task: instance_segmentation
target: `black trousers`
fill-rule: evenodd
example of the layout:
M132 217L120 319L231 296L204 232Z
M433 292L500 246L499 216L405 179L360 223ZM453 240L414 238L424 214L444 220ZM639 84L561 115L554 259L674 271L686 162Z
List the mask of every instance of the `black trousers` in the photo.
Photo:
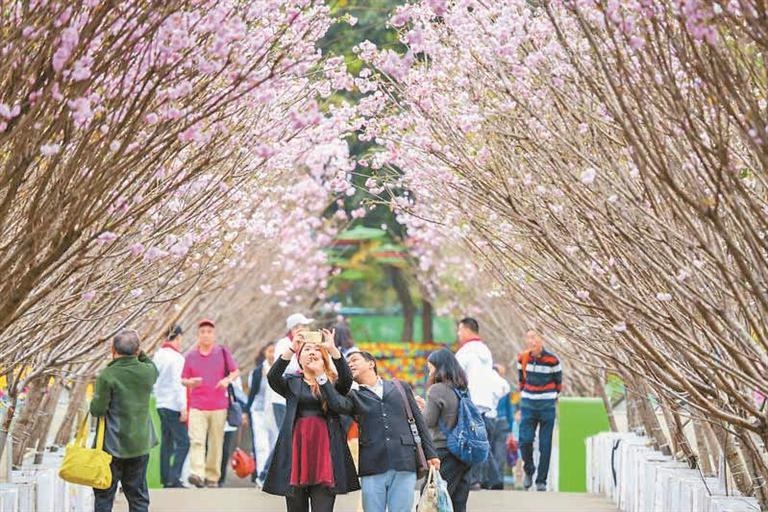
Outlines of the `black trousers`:
M123 491L129 504L129 512L149 512L149 495L146 478L147 465L149 460L149 454L138 457L125 459L113 457L111 462L112 482L110 488L104 490L94 489L95 503L94 512L112 512L118 481L122 484Z
M186 425L180 422L180 412L164 408L157 409L161 424L160 470L161 482L165 487L181 483L181 472L190 447L189 437Z
M466 464L449 452L447 448L437 448L437 453L441 462L440 469L441 476L446 481L453 506L454 512L466 512L467 502L471 485L470 476L470 470L472 466Z
M496 459L493 455L493 448L497 435L497 419L488 417L483 415L484 422L488 438L491 445L491 451L487 459L483 462L473 465L470 474L470 484L479 484L486 489L494 489L503 488L503 475Z
M222 487L226 479L227 470L229 466L231 456L234 451L238 431L226 431L224 435L221 464L220 471L220 478L218 482L219 486Z
M286 496L287 512L310 512L310 502L312 512L333 512L336 495L325 486L314 485L312 486L297 488L293 496Z

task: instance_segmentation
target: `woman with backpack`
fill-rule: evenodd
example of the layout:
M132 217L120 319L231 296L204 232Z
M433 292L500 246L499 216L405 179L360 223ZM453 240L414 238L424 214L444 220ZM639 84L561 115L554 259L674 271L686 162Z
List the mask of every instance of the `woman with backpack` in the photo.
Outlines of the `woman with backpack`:
M447 434L455 427L458 420L459 402L458 393L467 393L467 376L450 350L444 348L431 353L427 360L429 374L427 384L427 398L424 407L425 418L441 463L440 468L441 475L448 485L448 489L453 505L454 512L465 512L470 488L469 471L472 466L464 462L447 449Z

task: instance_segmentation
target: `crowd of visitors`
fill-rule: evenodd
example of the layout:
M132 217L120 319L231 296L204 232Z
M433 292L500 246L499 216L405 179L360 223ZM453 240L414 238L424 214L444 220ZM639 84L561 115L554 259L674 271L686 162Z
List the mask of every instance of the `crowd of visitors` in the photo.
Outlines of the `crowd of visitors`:
M286 319L286 336L260 348L244 389L239 365L228 348L218 343L215 321L204 318L197 323L196 342L184 353L182 326L173 326L151 360L141 350L137 332L125 330L113 339L113 360L97 379L91 410L92 416L107 418L104 449L112 455L113 486L95 491L97 512L111 511L117 484L121 483L132 512L149 510L146 475L150 449L159 442L149 415L150 396L153 392L160 422L160 474L163 487L223 487L230 462L240 456L243 431L250 437L252 466L234 467L239 476L247 476L263 492L285 496L287 511L332 511L336 495L362 489L362 509L366 512L411 512L419 479L433 467L445 480L454 512L465 512L471 489L503 490L506 464L517 460L518 432L523 465L523 487L546 491L556 406L563 380L559 359L545 347L540 329L529 329L525 336L526 349L517 358L518 387L512 390L504 364L496 363L475 319L467 317L457 323L458 350L439 349L427 358L425 397L417 395L408 383L379 376L376 357L355 347L348 327L342 322L333 330L310 331L315 320L297 312ZM349 432L357 432L357 448L351 451L348 443ZM456 441L473 437L474 449ZM472 417L476 417L477 428L464 431ZM539 457L534 461L534 442L538 434ZM181 478L187 461L188 477Z

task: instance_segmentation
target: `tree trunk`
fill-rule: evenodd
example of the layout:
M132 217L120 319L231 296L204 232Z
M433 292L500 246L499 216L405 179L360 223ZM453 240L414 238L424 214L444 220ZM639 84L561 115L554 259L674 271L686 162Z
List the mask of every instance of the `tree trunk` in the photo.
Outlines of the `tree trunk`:
M680 415L676 410L671 408L670 411L672 416L674 427L673 431L678 440L678 445L688 462L690 468L694 469L698 468L698 463L697 456L692 447L684 431L683 423L682 423Z
M18 467L21 466L33 431L36 423L40 415L40 406L44 399L47 391L47 383L48 377L40 377L29 382L28 387L27 400L14 426L13 439L14 437L13 456L13 464Z
M766 490L766 476L768 476L768 468L756 441L756 435L743 429L738 429L738 432L746 465L752 478L754 494L761 506L761 510L766 510L768 507L768 493Z
M415 305L413 300L407 280L401 269L389 265L388 268L392 283L402 307L403 321L404 321L401 341L406 342L413 340L414 328L414 322L416 311Z
M18 403L18 397L17 392L12 385L9 389L9 405L6 411L2 427L0 430L0 460L2 460L2 456L6 448L8 439L11 434L11 426L16 414L16 407ZM13 455L10 453L9 457Z
M646 385L635 379L635 386L633 386L637 391L637 395L640 417L642 423L648 435L653 440L655 448L660 451L665 455L672 455L669 442L664 432L647 395L647 390Z
M730 470L736 487L740 493L746 496L752 496L753 492L753 488L752 481L736 436L726 430L727 426L718 425L713 425L713 429L724 454L726 465Z
M606 411L608 416L610 426L612 432L618 432L618 429L615 418L612 405L611 406L610 400L607 394L601 377L595 376L594 381L598 392L602 400Z
M679 441L678 436L676 435L674 423L671 412L667 406L661 405L661 411L665 422L667 426L668 437L671 445L671 452L673 457L677 459L681 457L680 451L681 451L678 441Z
M43 460L43 456L47 443L49 433L60 397L63 389L63 385L61 379L57 379L50 389L41 407L41 416L31 438L31 442L36 448L34 464L41 464Z
M692 420L698 455L697 459L702 473L706 476L716 476L715 466L711 457L711 448L715 448L709 446L705 430L705 426L700 419L697 418Z
M640 417L638 399L636 395L628 390L625 390L625 394L626 410L628 426L628 431L633 432L644 428ZM648 435L647 432L644 434Z
M422 300L422 339L424 342L428 342L434 341L433 324L433 307L431 302L426 298Z
M70 393L68 405L64 420L61 424L55 438L55 445L60 446L64 446L72 439L73 427L80 418L78 412L84 404L88 381L85 377L79 377Z
M708 422L702 422L701 427L703 430L707 445L710 451L713 461L714 474L717 474L721 465L722 451L721 446L714 431L714 426Z

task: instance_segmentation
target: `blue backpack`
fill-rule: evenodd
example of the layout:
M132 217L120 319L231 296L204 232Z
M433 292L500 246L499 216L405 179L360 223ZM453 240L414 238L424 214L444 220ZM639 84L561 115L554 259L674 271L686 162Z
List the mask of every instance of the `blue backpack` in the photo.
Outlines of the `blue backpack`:
M447 438L447 450L461 460L470 465L484 462L488 457L490 450L490 446L483 416L472 401L467 391L453 388L458 398L457 423L449 433L441 423L440 428Z

